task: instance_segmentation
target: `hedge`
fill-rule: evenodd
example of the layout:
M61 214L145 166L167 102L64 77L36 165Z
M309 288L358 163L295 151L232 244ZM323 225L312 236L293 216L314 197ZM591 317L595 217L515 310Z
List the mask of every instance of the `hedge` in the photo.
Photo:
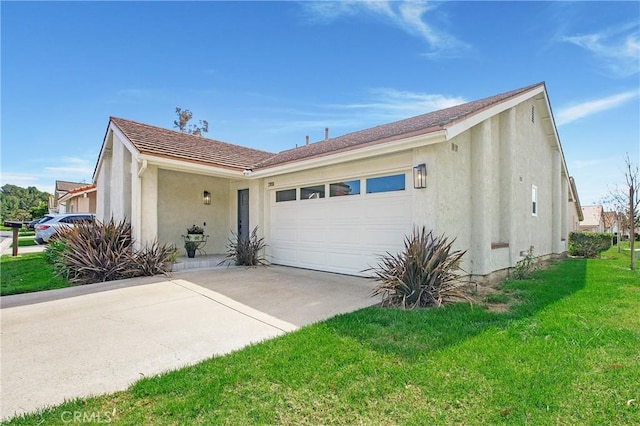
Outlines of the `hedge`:
M571 232L569 235L569 247L568 251L570 255L587 257L591 258L596 257L602 252L610 248L611 246L611 241L612 235L604 233L582 232Z

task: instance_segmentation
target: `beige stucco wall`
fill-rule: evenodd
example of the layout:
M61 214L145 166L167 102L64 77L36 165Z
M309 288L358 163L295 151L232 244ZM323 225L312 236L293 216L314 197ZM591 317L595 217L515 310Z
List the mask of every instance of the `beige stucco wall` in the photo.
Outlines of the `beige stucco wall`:
M67 213L96 213L96 191L86 193L86 198L84 194L72 198L67 201Z
M491 118L486 122L477 125L438 147L438 158L430 180L437 185L437 230L457 239L457 246L469 249L463 268L473 274L484 275L490 272L512 266L521 258L521 252L528 250L530 246L534 246L534 255L539 256L563 251L566 243L560 241L563 230L565 239L568 226L562 227L562 215L568 215L568 209L562 208L563 196L562 185L569 185L566 176L561 175L559 152L548 141L545 129L537 111L531 123L531 100ZM532 215L531 204L532 184L538 188L538 212L536 216ZM553 218L554 196L559 204L556 208L557 217ZM555 247L554 229L558 236ZM558 175L554 181L553 172ZM536 111L541 106L535 105Z
M208 242L204 248L207 254L215 254L224 253L227 240L230 235L230 229L235 229L235 224L231 224L230 217L231 204L229 179L220 178L159 169L157 180L158 193L157 198L157 206L158 240L162 243L171 243L182 249L184 244L181 235L186 234L186 228L193 224L201 226L206 223L205 234L210 236ZM203 202L203 194L205 190L211 192L211 204L206 206Z

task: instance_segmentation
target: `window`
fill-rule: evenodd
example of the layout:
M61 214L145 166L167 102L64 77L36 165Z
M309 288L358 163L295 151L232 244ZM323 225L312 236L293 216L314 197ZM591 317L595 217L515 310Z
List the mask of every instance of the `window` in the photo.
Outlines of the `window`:
M286 190L276 191L276 202L279 202L292 201L296 200L296 189L288 189L290 190Z
M301 200L312 199L325 198L325 185L317 185L313 186L300 188L300 196Z
M366 181L366 193L376 193L383 192L398 191L405 190L405 174L397 174L399 175L394 175L378 177L374 178L368 178Z
M531 193L532 199L532 214L533 216L537 216L537 187L534 185L532 185L532 189Z
M345 196L352 195L356 195L360 194L360 180L354 180L350 181L346 181L337 183L330 184L330 197Z

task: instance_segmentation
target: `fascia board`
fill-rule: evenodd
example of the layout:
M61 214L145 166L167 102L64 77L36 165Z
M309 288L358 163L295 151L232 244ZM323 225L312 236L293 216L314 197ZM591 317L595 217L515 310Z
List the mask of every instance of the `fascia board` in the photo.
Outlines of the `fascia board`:
M147 161L148 165L154 165L164 169L190 173L194 173L211 176L235 179L247 179L247 176L243 175L242 170L233 170L215 167L216 166L195 163L166 158L145 154L139 154L137 158L139 162Z
M252 172L251 178L259 178L273 176L285 173L297 172L309 169L342 163L350 161L402 151L446 141L444 130L422 135L415 136L401 140L396 140L389 142L336 153L313 158L307 160L297 161L279 166L256 170Z
M91 189L73 193L69 192L66 193L66 194L59 198L58 202L67 201L73 198L84 195L84 194L88 194L92 192L96 192L98 188L93 188Z
M447 139L448 141L476 125L490 118L491 117L509 109L531 98L544 91L544 86L541 85L508 100L502 102L450 126L445 127Z
M133 159L137 159L140 154L138 150L130 140L122 132L117 126L112 123L110 127L113 132L128 150L131 152Z
M131 153L133 158L137 159L140 153L133 144L122 132L113 122L110 122L108 127L103 141L101 150L94 172L92 179L92 184L97 184L97 174L101 167L104 158L104 154L107 138L108 140L110 132L113 140L114 135L118 137L118 138Z

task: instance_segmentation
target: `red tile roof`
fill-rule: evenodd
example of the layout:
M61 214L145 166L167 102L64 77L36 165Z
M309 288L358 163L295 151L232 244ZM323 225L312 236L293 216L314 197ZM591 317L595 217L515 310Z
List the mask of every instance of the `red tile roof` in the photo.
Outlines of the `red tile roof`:
M68 191L68 194L72 194L79 193L91 190L96 188L96 185L92 184L85 184L85 185Z
M275 154L231 144L215 140L152 126L120 118L111 117L110 121L117 126L141 154L145 154L228 168L241 169L251 168L256 164L273 156Z
M237 169L260 169L360 148L442 130L451 125L496 105L540 86L544 87L544 82L486 98L383 125L283 151L276 154L193 135L156 127L120 118L111 117L110 121L118 127L140 153L161 157L183 160L208 165Z

